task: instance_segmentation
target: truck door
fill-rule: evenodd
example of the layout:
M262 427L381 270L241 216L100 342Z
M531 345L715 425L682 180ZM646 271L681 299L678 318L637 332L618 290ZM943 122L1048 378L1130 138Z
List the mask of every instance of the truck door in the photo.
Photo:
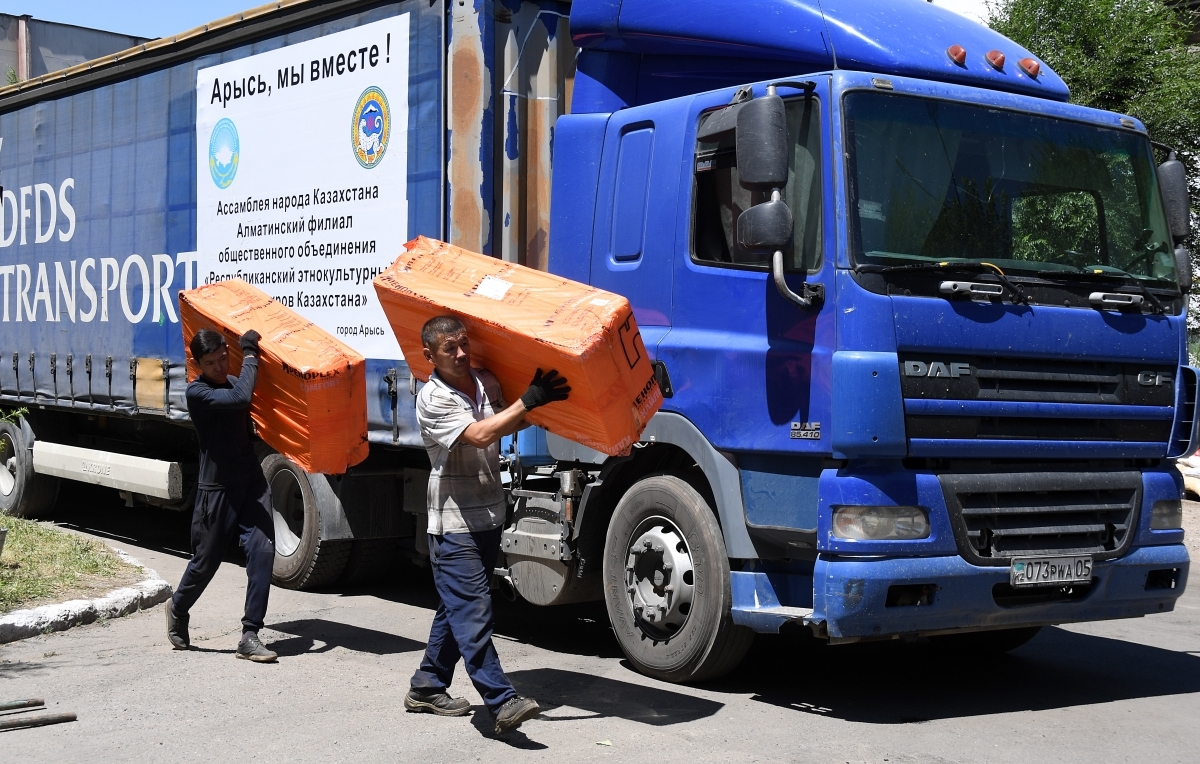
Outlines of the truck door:
M747 469L812 478L813 502L803 501L805 517L751 517L752 505L747 501L747 519L753 524L815 528L815 484L822 454L829 454L831 356L834 339L833 275L835 243L832 199L829 82L822 77L807 96L794 89L778 89L786 104L790 151L790 175L783 196L795 218L793 244L784 253L786 280L794 292L800 292L804 281L825 286L825 300L804 311L779 293L770 274L770 258L743 252L736 243L736 222L741 211L770 197L744 189L738 182L734 130L706 141L696 138L705 119L728 103L728 92L696 97L686 129L673 275L672 329L659 343L657 358L665 362L675 393L665 406L689 417L717 448L737 453L744 480ZM795 500L770 512L795 512Z
M672 260L676 234L676 204L662 204L663 199L676 200L679 194L678 145L681 139L679 115L659 103L616 112L611 118L605 134L597 192L596 217L593 233L590 284L625 296L630 301L647 349L653 356L655 344L670 328Z

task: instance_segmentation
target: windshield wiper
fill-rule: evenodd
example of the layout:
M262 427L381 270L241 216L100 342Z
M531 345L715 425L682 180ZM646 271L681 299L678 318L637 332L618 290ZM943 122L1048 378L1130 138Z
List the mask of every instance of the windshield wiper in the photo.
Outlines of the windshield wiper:
M930 261L892 266L884 266L873 264L860 264L855 267L855 272L880 273L891 273L901 271L928 270L955 271L970 273L988 273L994 275L1003 288L1010 294L1014 303L1029 304L1028 299L1020 288L1009 279L999 267L987 262L969 262Z
M1038 271L1038 275L1044 278L1079 278L1092 281L1115 279L1133 284L1152 305L1156 313L1166 314L1167 310L1165 306L1155 294L1149 290L1143 280L1128 272L1112 266L1105 266L1106 270L1095 269L1091 270L1080 269L1076 271L1046 270Z

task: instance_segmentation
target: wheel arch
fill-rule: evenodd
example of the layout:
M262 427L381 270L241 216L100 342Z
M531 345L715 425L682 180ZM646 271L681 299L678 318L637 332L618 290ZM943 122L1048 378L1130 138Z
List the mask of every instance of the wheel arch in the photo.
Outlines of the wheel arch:
M602 540L609 519L622 494L637 480L657 472L670 472L688 481L715 509L729 557L736 559L754 559L759 558L746 527L739 471L731 458L716 450L699 429L685 417L673 412L659 412L653 417L643 433L640 442L628 457L612 457L547 432L547 446L554 459L601 465L601 485L588 487L581 502L577 536L592 535L598 521L603 521L598 531Z

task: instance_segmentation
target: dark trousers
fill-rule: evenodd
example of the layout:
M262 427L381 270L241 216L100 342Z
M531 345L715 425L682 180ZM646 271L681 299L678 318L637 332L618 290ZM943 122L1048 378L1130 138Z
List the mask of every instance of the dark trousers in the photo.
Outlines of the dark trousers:
M495 714L503 704L517 694L503 671L492 641L494 622L489 580L498 554L502 528L484 532L429 535L429 548L435 586L441 600L435 615L423 661L411 680L412 688L428 691L444 691L450 686L457 661L462 657L469 677L491 713Z
M210 489L199 489L196 496L191 531L192 557L173 596L172 606L176 615L186 615L201 595L218 570L230 540L236 533L245 552L247 583L243 630L256 632L263 627L266 613L274 558L274 530L270 488L263 482L242 487Z

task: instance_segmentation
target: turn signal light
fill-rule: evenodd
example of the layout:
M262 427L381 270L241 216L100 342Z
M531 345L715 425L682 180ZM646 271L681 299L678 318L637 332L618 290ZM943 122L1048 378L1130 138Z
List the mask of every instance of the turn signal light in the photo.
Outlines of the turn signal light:
M991 50L986 53L985 57L989 64L998 70L1003 70L1005 61L1005 57L1003 53L997 50Z
M950 59L959 66L965 66L967 55L966 49L960 45L955 44L950 46L946 52Z
M1040 63L1034 59L1030 58L1023 58L1018 62L1020 67L1032 78L1037 78L1040 73Z

